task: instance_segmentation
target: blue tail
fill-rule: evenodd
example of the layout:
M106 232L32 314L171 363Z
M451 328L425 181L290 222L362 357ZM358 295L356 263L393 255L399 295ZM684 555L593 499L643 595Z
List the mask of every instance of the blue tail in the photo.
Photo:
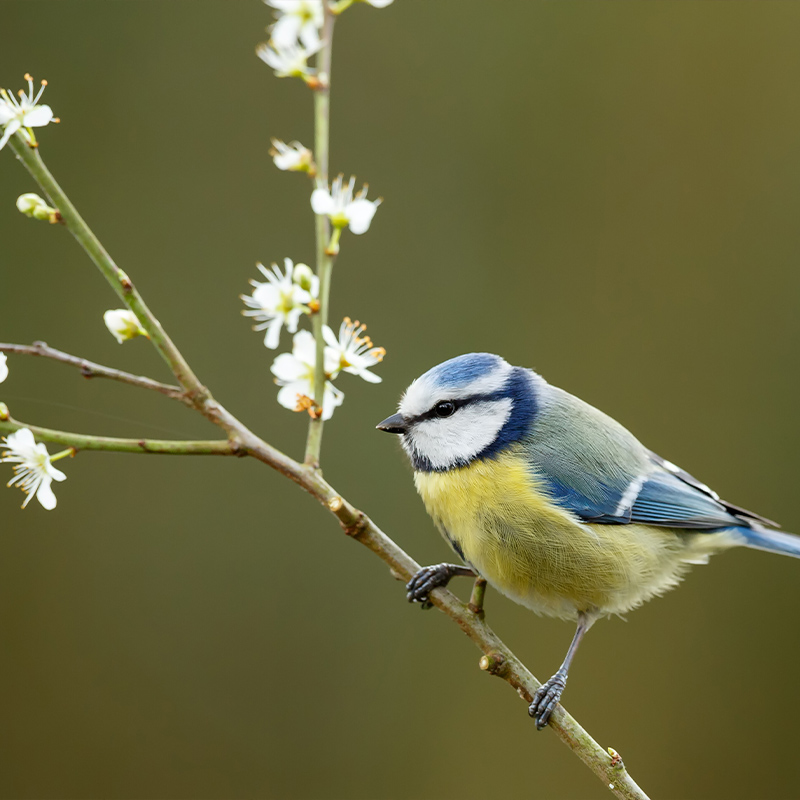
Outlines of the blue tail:
M738 527L735 531L743 537L743 545L752 548L790 556L800 558L800 536L760 528Z

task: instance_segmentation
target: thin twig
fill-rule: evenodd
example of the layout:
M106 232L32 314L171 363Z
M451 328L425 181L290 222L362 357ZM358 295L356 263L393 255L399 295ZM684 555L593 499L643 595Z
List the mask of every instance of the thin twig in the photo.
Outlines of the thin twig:
M193 402L200 403L209 397L209 393L191 369L181 353L150 310L126 273L119 268L80 215L41 159L38 149L30 147L21 132L17 132L7 143L48 197L52 205L56 207L66 227L80 244L120 298L136 315L140 323L147 333L150 340L167 363L178 381Z
M74 433L31 425L14 419L4 414L0 403L0 434L9 434L22 428L28 428L37 440L72 448L76 451L101 451L171 455L214 455L231 456L242 455L239 448L235 443L225 440L184 441L178 440L132 439L108 437Z
M320 82L314 93L315 143L315 159L317 166L317 185L329 186L330 110L330 90L333 34L335 18L327 3L323 3L325 16L322 34L323 46L318 57L318 77ZM323 326L328 323L329 298L334 256L326 252L332 229L327 215L316 215L315 225L317 274L319 278L319 312L312 317L312 329L316 344L316 353L314 383L314 399L320 410L323 406L325 384ZM305 463L319 468L323 426L322 416L313 416L309 422L305 458Z
M468 606L471 611L482 619L484 618L484 602L487 580L479 576L475 579Z
M87 378L101 377L156 391L172 399L179 400L187 405L192 406L184 391L177 386L169 385L147 378L104 366L80 357L71 355L52 347L41 341L37 341L30 345L25 345L9 343L0 343L0 352L4 352L43 357L74 366L78 368L83 376Z

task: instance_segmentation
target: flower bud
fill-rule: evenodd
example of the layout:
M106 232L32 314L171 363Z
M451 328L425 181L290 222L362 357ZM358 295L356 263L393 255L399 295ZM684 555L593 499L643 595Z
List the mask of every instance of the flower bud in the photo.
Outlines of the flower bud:
M104 321L107 328L117 340L120 343L140 335L148 336L146 332L141 326L135 314L131 311L127 309L115 309L104 312Z
M307 265L303 263L299 263L294 266L292 277L292 281L306 291L310 291L313 283L313 278L314 274L311 268Z
M27 193L19 196L16 202L17 207L20 212L29 217L40 220L46 220L52 222L57 222L57 210L48 206L44 199L34 193Z

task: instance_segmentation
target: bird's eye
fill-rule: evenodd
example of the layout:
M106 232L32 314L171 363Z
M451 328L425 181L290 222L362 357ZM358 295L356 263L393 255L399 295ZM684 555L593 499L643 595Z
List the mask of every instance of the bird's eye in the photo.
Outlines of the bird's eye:
M451 416L456 411L456 406L454 402L450 401L441 401L434 406L434 412L438 417L443 418Z

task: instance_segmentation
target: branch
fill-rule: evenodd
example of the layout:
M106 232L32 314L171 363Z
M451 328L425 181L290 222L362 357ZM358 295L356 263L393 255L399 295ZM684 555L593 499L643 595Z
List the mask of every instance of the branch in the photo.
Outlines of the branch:
M5 413L5 407L0 403L0 434L8 434L23 428L28 428L37 440L61 445L79 451L99 451L179 455L220 455L227 456L242 455L237 445L233 442L222 440L198 441L184 441L143 439L128 439L80 434L34 426L13 419Z
M82 375L87 378L101 377L156 391L191 406L191 402L179 387L166 384L147 378L97 364L86 359L68 354L64 352L48 346L45 342L38 341L30 345L24 345L9 343L0 343L0 352L5 352L44 357L78 367Z
M245 452L279 471L303 487L335 516L345 533L367 547L388 565L393 576L407 582L421 567L370 519L340 496L312 465L301 465L282 455L282 460L274 461L274 449L262 442L244 437L242 443ZM472 610L448 590L439 588L431 593L430 600L457 624L484 654L479 664L482 669L507 681L526 703L530 703L540 683L482 619L482 609ZM648 800L647 796L627 772L621 759L615 751L605 751L569 713L557 704L548 726L609 788L620 800Z
M318 461L322 421L312 421L305 464L300 464L265 442L216 401L196 377L179 351L149 310L126 274L116 266L45 167L37 151L30 148L18 132L8 143L60 212L67 226L118 294L135 314L185 391L186 400L203 415L229 433L229 441L185 442L88 436L25 425L10 418L6 408L0 403L0 432L10 432L27 426L38 439L61 444L80 450L112 450L124 452L182 454L250 455L277 470L303 487L332 513L347 534L367 547L387 563L396 579L407 580L418 571L419 565L374 524L367 516L343 499L319 474ZM474 597L477 614L445 588L431 592L430 601L457 623L484 654L479 663L482 669L507 681L526 702L530 702L539 682L481 618L479 605L480 589ZM616 751L607 752L558 704L548 726L621 800L649 800L628 773ZM327 93L316 92L318 117L322 107L327 124ZM322 317L322 313L315 316L315 335L321 333ZM321 171L326 168L327 144L324 161L317 153ZM328 56L323 58L329 72L330 40L327 46ZM317 268L323 267L328 256L323 252ZM331 31L332 17L326 14L328 36ZM322 367L322 359L318 357L317 366ZM323 230L318 216L318 231Z
M31 148L19 131L9 140L8 144L59 212L65 225L80 244L120 298L136 315L153 344L169 366L178 381L192 401L201 402L211 396L208 391L200 382L182 355L148 307L125 272L119 268L75 208L43 162L37 148Z
M323 5L325 14L322 35L323 46L318 57L318 77L320 82L314 94L315 138L315 161L317 165L317 185L329 185L330 103L330 89L333 31L335 19L326 1ZM316 353L314 383L314 400L322 409L325 387L323 325L327 325L331 278L334 256L326 251L331 233L330 221L326 215L316 215L316 264L319 281L319 313L312 316L312 328L316 343ZM314 466L319 466L323 426L322 417L311 417L309 424L306 447L305 463Z

